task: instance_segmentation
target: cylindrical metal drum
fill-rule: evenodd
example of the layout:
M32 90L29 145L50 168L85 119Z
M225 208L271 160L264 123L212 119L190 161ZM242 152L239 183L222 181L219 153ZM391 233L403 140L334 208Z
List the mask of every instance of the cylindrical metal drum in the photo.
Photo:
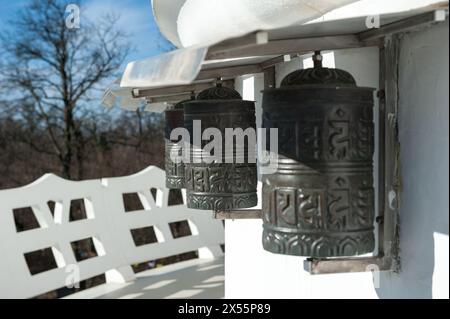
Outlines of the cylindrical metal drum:
M263 176L263 247L268 251L281 254L318 257L349 256L372 252L374 248L374 207L373 166L372 161L374 144L373 131L373 89L357 87L354 78L344 70L323 68L317 61L320 57L315 56L315 68L296 71L284 78L280 88L264 90L263 95L263 127L268 128L278 128L279 146L278 168L275 174Z
M184 114L183 103L187 101L181 101L172 108L165 111L165 160L166 182L166 187L170 189L180 189L185 187L185 169L183 161L178 162L171 160L171 154L182 155L182 145L177 144L180 140L171 140L170 135L173 129L184 126Z
M248 144L238 145L227 138L226 129L240 129L244 131L248 128L255 129L255 107L253 101L244 101L237 91L224 87L218 86L206 90L199 93L195 101L185 102L184 107L185 112L184 125L190 135L191 140L190 159L189 163L185 163L187 203L188 208L211 210L227 210L252 207L257 204L257 195L256 191L257 179L256 159L252 158L255 152L248 152ZM206 150L206 146L212 141L207 130L213 128L218 134L213 139L219 138L222 149L222 153L219 158L206 163L204 155L213 153ZM233 146L233 158L226 154L226 145ZM206 135L206 139L202 139Z

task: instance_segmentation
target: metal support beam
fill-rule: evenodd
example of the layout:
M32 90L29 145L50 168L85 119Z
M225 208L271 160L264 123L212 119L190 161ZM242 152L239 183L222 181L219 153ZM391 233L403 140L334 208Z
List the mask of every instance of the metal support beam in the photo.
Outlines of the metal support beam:
M275 66L273 66L266 69L265 68L264 75L264 89L266 89L275 88L276 84L275 73Z
M400 183L400 145L398 135L398 76L400 45L401 40L399 35L393 35L385 39L385 63L384 67L385 77L385 112L384 116L385 130L385 153L384 160L385 176L383 222L383 250L384 256L390 263L391 270L396 271L400 271L399 246L399 209L401 192Z
M241 75L259 73L263 71L263 69L260 65L256 64L247 65L228 67L214 68L201 70L199 74L196 79L196 81L200 80L222 78L234 78Z
M355 257L353 258L319 259L307 259L304 264L304 269L310 273L314 275L319 274L329 274L340 273L357 272L380 271L385 271L390 269L386 263L386 259L382 257Z
M371 40L382 37L399 32L406 32L416 30L435 23L441 22L446 20L448 16L448 9L440 9L421 14L411 17L395 22L385 25L379 28L373 29L359 33L358 37L360 41L366 41Z
M165 102L169 104L175 104L183 100L187 100L191 98L191 93L189 92L190 93L185 93L176 95L166 96L159 96L151 97L147 96L146 99L147 103L160 103Z
M330 50L361 47L366 45L355 35L339 35L337 36L330 36L303 38L278 40L271 40L264 44L256 44L251 45L246 41L246 37L242 37L243 45L238 44L241 38L233 39L234 46L227 46L224 50L222 44L215 45L210 47L206 58L208 60L216 60L257 56L284 55L290 54L305 53L316 50Z
M276 65L280 63L285 62L285 58L287 55L291 59L295 58L300 56L301 55L296 53L294 54L281 55L271 59L269 59L259 64L259 65L262 69L266 69Z
M199 92L210 87L214 85L214 81L208 81L208 82L177 86L157 88L147 89L146 88L142 89L133 89L133 95L135 98L148 97L156 97L171 96L188 94L191 92ZM234 80L226 80L221 85L228 87L234 87Z
M223 220L228 219L261 219L262 217L262 211L259 209L245 209L241 210L221 211L216 211L214 214L214 218L217 219Z
M258 31L239 37L230 39L220 42L209 48L208 52L208 56L220 55L221 53L230 51L230 50L249 48L259 45L266 44L268 41L268 33L265 31ZM206 58L209 59L215 59L213 58Z

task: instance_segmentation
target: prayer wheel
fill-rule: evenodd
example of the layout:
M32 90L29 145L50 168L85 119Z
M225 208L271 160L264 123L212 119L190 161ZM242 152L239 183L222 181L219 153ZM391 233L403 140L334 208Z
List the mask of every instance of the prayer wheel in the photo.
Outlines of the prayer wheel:
M184 103L184 126L188 131L191 139L190 162L185 164L187 208L219 211L252 207L257 204L257 172L255 150L249 149L248 139L242 144L228 139L226 130L245 129L256 129L255 118L255 106L253 101L242 100L240 94L234 90L226 87L222 87L220 83L215 87L209 88L199 93L195 100ZM222 154L207 162L204 155L210 155L213 153L205 150L211 139L201 140L195 138L196 133L204 138L211 129L216 133L215 138L222 148ZM232 148L231 154L224 151L227 146Z
M290 255L318 257L351 256L372 252L374 248L374 203L373 170L374 133L373 118L373 88L358 87L352 75L344 70L321 67L321 55L317 52L314 57L314 68L305 69L292 72L283 79L279 88L263 90L263 128L278 128L278 156L276 173L263 176L262 204L263 222L263 246L265 250L275 253Z
M184 126L184 116L183 103L187 101L181 101L171 108L165 111L165 160L166 182L166 187L170 189L178 189L185 188L185 170L183 161L177 162L172 160L171 153L173 154L182 155L182 145L179 145L179 140L171 140L170 135L173 129Z

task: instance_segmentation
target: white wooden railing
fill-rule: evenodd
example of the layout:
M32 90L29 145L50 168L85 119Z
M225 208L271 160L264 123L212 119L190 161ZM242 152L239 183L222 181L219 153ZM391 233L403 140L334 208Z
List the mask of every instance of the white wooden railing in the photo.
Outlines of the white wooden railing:
M27 186L0 191L0 298L28 298L65 286L75 279L83 280L105 273L107 282L122 282L134 280L134 274L130 265L186 252L198 250L200 258L211 258L223 255L220 245L224 243L224 231L222 222L215 220L210 212L187 209L184 205L168 206L169 190L164 187L165 173L160 169L152 166L132 176L74 182L65 180L52 174L47 174ZM31 275L24 254L46 248L51 248L58 268ZM17 232L12 210L24 207L31 207L40 227L30 230ZM92 237L98 256L77 262L71 246L72 242ZM137 247L132 238L130 230L153 226L158 242ZM69 222L70 202L75 199L84 199L87 218ZM174 239L170 230L169 223L188 220L192 235ZM144 209L131 212L125 212L123 193L137 193ZM55 201L55 206L53 215L48 205L48 201ZM156 202L151 193L150 188L157 188Z

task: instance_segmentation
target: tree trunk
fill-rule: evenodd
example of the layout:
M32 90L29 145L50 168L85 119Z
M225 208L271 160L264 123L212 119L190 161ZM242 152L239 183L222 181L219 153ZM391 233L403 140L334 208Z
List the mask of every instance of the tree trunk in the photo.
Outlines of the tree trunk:
M76 150L77 170L77 180L83 180L84 176L84 169L83 165L84 159L84 154L85 142L83 139L83 135L80 129L76 127L74 133L75 131Z
M74 124L73 121L73 113L72 108L68 105L66 105L64 111L65 136L64 139L65 149L65 153L62 160L63 171L62 172L63 177L67 179L71 179L71 173L70 171L73 151L72 150L73 145L72 140L72 135L73 131L72 129Z

